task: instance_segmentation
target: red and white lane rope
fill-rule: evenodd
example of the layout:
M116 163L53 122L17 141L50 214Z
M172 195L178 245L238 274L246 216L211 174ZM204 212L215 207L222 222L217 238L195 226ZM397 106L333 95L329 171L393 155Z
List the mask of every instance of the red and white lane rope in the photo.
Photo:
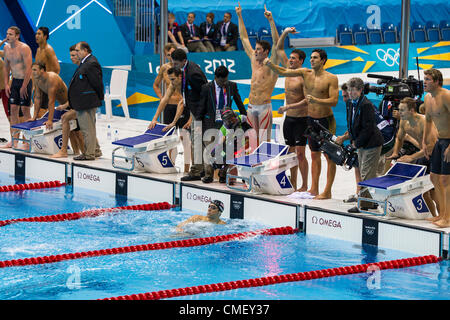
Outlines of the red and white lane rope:
M24 184L19 184L4 186L0 186L0 192L9 192L16 191L31 190L38 189L53 188L65 186L66 184L59 181L49 181L47 182L40 182Z
M57 222L71 220L75 220L83 218L91 217L95 217L105 213L114 212L125 210L139 210L146 211L163 210L167 210L177 206L164 202L161 203L145 204L139 205L116 207L110 208L106 208L92 209L79 212L50 215L33 217L23 218L4 220L0 220L0 227L15 223L24 222Z
M303 281L350 274L365 273L370 266L375 266L382 270L386 269L403 268L439 262L441 259L433 255L411 258L387 261L358 265L333 268L306 272L295 273L258 278L203 285L174 289L156 291L108 298L98 300L156 300L191 295L232 290L242 288L246 288L264 286L282 283L291 282Z
M167 242L139 245L97 250L91 251L64 254L30 258L0 261L0 268L45 264L69 260L80 259L90 257L102 256L119 254L142 251L157 250L205 245L229 241L235 240L239 240L260 235L286 235L298 232L298 230L290 227L282 227L280 228L266 229L241 233L215 236L211 237L181 240L178 240Z

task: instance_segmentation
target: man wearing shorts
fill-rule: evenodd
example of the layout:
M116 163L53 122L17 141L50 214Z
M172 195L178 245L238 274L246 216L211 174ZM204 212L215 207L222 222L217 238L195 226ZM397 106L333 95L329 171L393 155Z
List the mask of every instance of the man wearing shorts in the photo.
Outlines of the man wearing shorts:
M4 82L6 95L9 99L11 112L10 117L10 124L13 125L20 123L19 116L19 109L22 109L23 115L23 122L28 121L31 117L30 112L32 88L31 74L32 58L32 53L30 47L19 40L20 36L20 30L18 27L12 26L7 31L6 39L8 43L5 46L4 50L5 62L4 71L5 71L3 80ZM19 134L18 130L13 130L11 127L11 136L17 138ZM10 71L12 74L12 81L10 86L9 82L9 77ZM12 146L11 142L6 145L7 148Z
M311 55L310 61L312 69L303 68L293 69L288 69L278 66L266 58L264 64L280 75L288 77L296 77L301 76L304 80L304 85L308 107L308 123L315 131L321 131L320 127L315 123L318 122L334 134L336 129L336 124L332 109L337 104L339 95L338 78L334 75L324 70L324 66L327 60L327 55L325 51L321 49L314 49ZM336 165L326 154L327 166L327 182L323 192L319 195L319 180L321 169L321 154L318 143L310 138L308 142L311 150L312 166L311 165L312 183L309 191L317 199L330 199L332 195L331 191L336 172Z
M63 114L61 118L62 128L62 145L60 151L51 156L51 158L66 158L68 155L67 151L68 149L68 143L69 139L75 156L82 152L82 148L84 144L83 136L82 135L77 122L77 127L74 131L70 131L70 120L77 120L77 115L75 110L70 107L68 101L66 103L62 104L55 109L60 110L67 110L67 112ZM80 62L76 49L76 45L72 45L69 49L70 55L70 59L72 63L78 66ZM101 156L99 153L95 156Z
M35 97L34 95L35 106L34 115L31 121L35 121L38 117L40 106L40 102L43 92L48 96L48 119L45 123L47 129L53 129L53 119L55 107L55 102L62 104L67 103L67 86L57 73L46 71L46 67L44 63L40 62L35 62L32 66L33 83L35 84Z
M263 141L270 141L271 137L272 117L272 110L271 99L272 93L278 78L277 74L264 65L264 61L272 50L271 61L274 65L279 63L276 53L275 45L273 49L268 41L256 41L255 50L251 46L242 16L242 9L240 5L236 8L239 24L239 30L244 50L251 61L252 73L251 84L247 114L249 123L257 134L257 147ZM265 16L268 20L270 24L273 42L275 44L278 42L279 35L271 12L265 8Z
M305 155L305 150L307 139L304 134L307 127L308 113L308 108L304 93L303 78L299 77L289 77L285 79L285 97L286 105L279 108L278 113L281 114L286 113L285 119L283 125L283 135L286 143L289 147L289 152L296 152L299 165L291 168L291 183L298 192L302 192L307 191L308 185L308 162ZM288 58L284 50L284 42L288 33L296 33L295 28L286 28L281 35L277 44L277 54L281 59L282 66L288 66L289 69L300 69L307 55L300 49L294 49ZM302 178L302 186L297 190L297 171L299 168Z
M60 71L60 65L53 48L47 43L49 36L49 29L46 27L39 27L37 31L35 36L36 42L39 46L36 52L35 62L42 62L45 66L47 72L53 72L59 75ZM46 93L42 93L40 99L40 105L41 111L38 116L42 116L47 110L49 101ZM36 90L35 86L33 83L34 90Z
M9 100L7 96L5 91L4 74L4 63L3 58L2 58L4 54L2 50L0 52L0 97L5 113L6 116L9 122L9 116L10 118L9 111ZM0 48L6 41L7 40L2 40L4 41L0 42Z
M150 129L154 128L160 115L169 105L171 98L175 95L181 95L182 73L180 68L171 67L166 71L169 82L169 86L165 94L160 101L159 105L155 114L151 122L148 127ZM183 128L189 120L190 116L189 110L186 108L184 108L183 100L181 98L175 106L175 110L170 112L174 114L170 118L170 122L168 121L163 123L168 125L166 130L168 130L174 126L178 128ZM165 116L165 120L169 120Z
M429 69L424 71L424 89L427 93L425 97L425 128L422 143L426 158L431 156L431 171L430 178L435 188L438 212L438 216L430 219L437 227L450 227L450 130L450 91L442 87L443 85L443 77L441 72L436 69ZM429 147L432 143L433 136L432 131L433 122L437 130L438 139L431 153Z
M422 141L425 127L425 116L417 113L416 110L416 100L412 98L408 97L402 100L399 105L399 109L400 121L395 143L392 154L391 156L386 158L386 160L396 160L397 162L401 162L424 165L427 166L427 174L430 174L430 159L426 159L424 150L418 150L414 153L409 155L404 155L400 157L399 152L403 145L406 136L408 135L417 141ZM436 216L436 210L431 192L426 192L424 195L424 199L433 216ZM428 140L431 145L427 148L433 148L437 140L437 133L435 127L432 126Z
M160 88L161 84L165 85L166 89L172 84L171 80L167 73L168 70L173 67L173 64L171 56L172 52L178 49L174 43L167 43L164 48L164 52L168 62L162 65L156 78L153 85L153 89L160 100L164 98ZM158 114L158 118L161 112L163 112L163 124L170 124L174 119L179 101L182 100L181 90L175 90L172 95L167 102L162 110ZM189 119L189 115L187 121Z

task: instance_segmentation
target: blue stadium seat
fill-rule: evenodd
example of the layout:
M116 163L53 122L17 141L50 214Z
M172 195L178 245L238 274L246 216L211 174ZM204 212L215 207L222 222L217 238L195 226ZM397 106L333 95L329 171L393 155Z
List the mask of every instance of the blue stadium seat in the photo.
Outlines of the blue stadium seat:
M258 31L258 38L259 40L263 40L268 41L272 46L273 42L272 37L270 30L264 27L261 27Z
M417 22L414 22L411 28L412 33L414 42L425 42L429 39L427 39L425 29L423 25Z
M351 32L342 32L340 35L340 45L342 46L349 45L353 45L354 41L353 40L353 36Z
M256 42L258 39L257 34L253 29L249 28L248 30L247 28L247 32L250 43L253 49L254 47L255 49ZM244 50L241 39L239 37L237 44L237 50Z
M290 47L290 41L289 34L288 34L285 40L284 44L284 48L286 49ZM281 36L281 35L286 27L281 26L277 26L277 29L280 36Z
M250 43L253 49L254 47L255 49L256 42L258 39L258 35L256 31L252 29L247 29L247 32Z
M441 40L444 41L450 41L450 24L448 21L444 20L442 21L441 21L439 25L441 33Z
M440 41L440 32L439 27L437 23L433 21L427 21L425 25L425 27L427 35L429 41L431 41L435 42Z
M401 36L401 23L399 23L398 26L397 31L398 29L398 39L400 42ZM410 42L414 42L414 40L411 28L410 28L409 32L409 36Z
M336 30L336 41L341 45L351 45L354 43L353 39L353 35L351 30L349 26L342 24L340 24Z
M383 23L381 28L383 36L384 42L385 43L394 43L398 42L397 35L396 27L391 23Z
M366 28L359 25L360 24L355 24L353 28L354 43L357 45L364 45L368 44L368 37L367 30Z
M383 39L381 29L371 29L373 30L369 30L368 33L369 43L374 44L380 44L384 42Z

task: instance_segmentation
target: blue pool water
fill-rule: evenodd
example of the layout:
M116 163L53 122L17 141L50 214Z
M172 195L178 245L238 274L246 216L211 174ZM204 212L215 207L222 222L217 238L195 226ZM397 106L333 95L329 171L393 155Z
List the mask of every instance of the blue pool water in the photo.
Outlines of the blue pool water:
M301 234L282 236L259 236L248 239L195 247L139 252L66 261L50 264L0 269L0 299L94 299L260 277L411 257L409 253L399 252L368 246L360 247L348 242ZM164 211L130 211L71 221L51 223L17 223L0 228L0 260L6 260L100 249L241 232L270 227L258 223L240 220L227 220L227 225L214 225L203 223L188 226L185 234L177 234L174 229L177 224L191 216L193 212L168 210ZM208 299L363 299L450 299L450 263L446 262L403 269L382 271L374 287L370 274L361 274L243 289L176 298L197 300ZM71 193L62 187L43 191L29 191L8 193L0 195L0 220L23 217L72 212L95 207L112 207L117 205L115 198L99 194L93 195L82 190ZM145 203L141 201L129 200L125 205Z

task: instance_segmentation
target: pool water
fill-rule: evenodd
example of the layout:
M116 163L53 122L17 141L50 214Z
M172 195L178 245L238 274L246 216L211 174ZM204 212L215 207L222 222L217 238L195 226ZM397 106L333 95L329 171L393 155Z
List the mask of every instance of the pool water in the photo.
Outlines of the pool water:
M412 257L409 253L386 250L370 246L356 246L350 242L340 241L300 233L295 235L263 236L202 246L137 252L65 261L50 264L4 268L0 269L0 300L18 299L23 300L96 299L162 290L330 268ZM226 219L227 225L215 225L204 223L188 225L183 234L176 233L175 227L195 212L171 210L162 211L126 211L77 220L51 223L18 223L0 227L0 260L7 260L102 249L125 246L235 233L262 229L271 227L256 222ZM254 288L250 288L175 298L200 300L205 299L286 299L450 299L449 261L439 263L409 268L382 271L373 283L373 275L365 273ZM71 193L63 187L45 190L4 193L0 195L0 220L30 216L35 216L71 212L94 208L117 206L117 200L109 196L78 189ZM146 201L132 199L119 205L141 204Z

